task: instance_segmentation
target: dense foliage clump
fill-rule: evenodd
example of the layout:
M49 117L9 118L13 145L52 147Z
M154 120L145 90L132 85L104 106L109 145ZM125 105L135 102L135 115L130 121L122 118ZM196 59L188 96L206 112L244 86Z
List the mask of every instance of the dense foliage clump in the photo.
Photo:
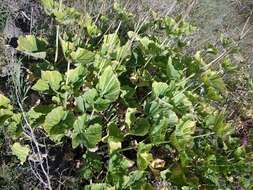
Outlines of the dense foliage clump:
M226 121L226 111L221 108L227 97L228 92L227 85L221 75L235 71L228 54L224 60L218 60L220 67L212 67L217 61L206 62L203 56L208 54L212 57L219 54L213 46L193 54L186 51L189 44L185 37L193 32L195 28L180 18L162 17L153 13L151 20L134 26L134 16L118 4L114 5L115 14L121 21L115 32L106 29L106 22L110 19L105 15L100 15L95 22L89 14L84 14L51 0L43 0L42 3L48 15L53 17L57 25L56 43L47 38L28 35L19 37L17 50L37 63L30 65L28 77L32 85L30 93L37 98L32 105L24 108L22 99L17 100L18 109L14 108L7 97L0 95L0 122L7 130L13 140L12 151L23 164L37 160L40 175L44 176L44 187L51 189L54 184L49 183L53 178L50 163L47 172L42 169L47 161L47 150L38 148L42 142L38 139L45 134L48 142L59 146L71 143L70 151L78 155L80 160L76 167L74 175L85 190L106 189L124 190L131 189L169 189L175 187L182 189L233 189L237 187L252 189L252 154L234 133L234 126ZM223 39L224 48L231 48L229 39ZM127 25L133 30L125 31L120 30ZM66 28L75 28L77 32L63 30ZM46 153L41 155L38 149ZM231 53L236 53L235 48Z

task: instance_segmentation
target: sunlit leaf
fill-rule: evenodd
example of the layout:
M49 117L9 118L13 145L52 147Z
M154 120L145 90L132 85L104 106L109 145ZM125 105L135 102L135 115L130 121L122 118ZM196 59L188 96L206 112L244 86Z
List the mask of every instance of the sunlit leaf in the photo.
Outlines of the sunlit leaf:
M10 101L8 98L1 94L0 95L0 109L1 107L5 108L9 107Z
M113 102L114 101L117 99L120 93L120 83L117 77L113 72L113 71L112 67L108 66L103 72L99 79L98 88L100 95L100 96Z
M149 144L145 144L141 142L141 144L140 142L138 146L137 159L137 165L140 171L141 170L145 170L151 162L153 159L153 157L151 153L149 153L152 147L153 146Z
M95 54L92 52L83 48L78 48L77 50L72 52L71 55L72 58L75 63L82 64L85 66L90 63L94 61L95 57Z
M62 76L60 72L56 71L42 71L41 74L41 80L42 80L48 83L49 85L52 89L57 91L60 87L60 83L62 82Z
M44 51L46 47L46 42L44 40L36 38L36 37L32 35L29 35L25 36L20 36L18 40L18 45L17 50L22 51L25 53L28 53L28 55L35 56L33 57L44 59L46 56L46 52L44 52Z
M40 79L33 85L32 89L36 91L43 92L49 90L49 87L48 82Z
M20 161L21 164L23 165L26 160L28 155L29 155L30 149L28 145L26 145L24 146L17 142L13 144L11 150L12 148L12 153L17 156Z

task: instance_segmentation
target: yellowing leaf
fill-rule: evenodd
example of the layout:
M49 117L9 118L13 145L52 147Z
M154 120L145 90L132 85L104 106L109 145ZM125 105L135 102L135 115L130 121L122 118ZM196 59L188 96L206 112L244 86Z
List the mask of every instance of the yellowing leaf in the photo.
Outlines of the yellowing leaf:
M0 94L0 107L8 108L7 107L9 106L10 102L10 100L6 97L4 95Z
M19 143L18 142L13 144L11 149L12 149L13 154L17 156L21 163L23 165L26 160L26 159L29 154L30 149L28 145L24 146L23 146Z
M32 88L33 90L43 92L49 90L49 86L47 82L43 80L39 79Z
M160 82L154 82L152 85L152 91L154 94L156 96L160 98L167 95L168 91L169 91L169 87L166 83Z
M86 71L84 67L84 66L81 65L79 66L74 69L70 69L69 72L66 72L66 76L68 77L69 82L73 84L79 81L84 78L85 74L86 76Z
M41 78L42 80L47 82L52 89L56 91L60 88L60 84L62 80L62 76L60 72L56 71L42 71L41 76Z
M20 36L18 39L18 45L17 50L22 51L25 53L34 57L44 59L46 56L46 52L44 52L44 50L46 46L46 42L44 40L36 38L36 37L32 35L28 35L26 36Z
M77 51L75 51L71 53L71 58L72 56L73 61L77 63L86 65L87 64L93 62L95 58L95 54L92 52L83 48L78 48Z
M17 49L21 51L34 52L38 51L37 43L36 41L36 37L32 35L29 35L25 36L20 36L18 40L18 45Z

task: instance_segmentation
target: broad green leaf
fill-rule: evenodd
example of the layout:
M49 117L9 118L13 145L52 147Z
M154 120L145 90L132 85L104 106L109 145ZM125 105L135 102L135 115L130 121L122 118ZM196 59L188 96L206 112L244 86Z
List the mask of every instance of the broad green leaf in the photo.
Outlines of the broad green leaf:
M123 185L124 180L124 176L127 175L128 171L128 162L122 155L118 154L114 153L116 154L111 155L109 162L108 169L108 179L115 185L116 189L121 189Z
M0 109L0 128L1 126L1 125L7 121L13 114L13 112L7 109Z
M153 159L153 157L151 153L149 153L152 147L152 145L150 144L145 144L142 142L138 144L137 159L137 165L139 170L146 170L146 169Z
M224 114L220 113L213 113L213 114L212 118L210 115L209 120L207 120L207 126L208 124L210 129L211 128L216 134L216 135L224 140L228 138L230 135L234 133L234 128L229 125L231 124L226 123L225 120Z
M175 80L180 78L180 72L174 68L173 64L172 63L172 58L170 57L168 61L167 70L167 76L168 76L170 80Z
M128 11L125 7L120 4L119 2L115 1L113 5L113 8L115 12L120 18L122 20L126 22L127 23L129 23L133 21L134 15Z
M148 134L149 131L151 126L150 125L149 121L147 119L143 118L138 118L138 120L137 118L135 122L130 128L130 129L129 133L133 135L140 136L146 136L144 135Z
M115 123L110 123L108 127L109 139L115 141L120 142L123 140L124 134L123 136L122 132Z
M88 89L83 95L76 98L76 100L77 106L80 111L85 112L85 110L93 110L95 106L96 102L96 100L98 97L98 93L96 89L92 88L93 89Z
M92 52L83 48L78 48L77 50L72 52L71 55L72 58L75 63L82 64L85 66L90 63L93 62L95 58L95 54Z
M61 38L60 39L61 45L64 56L67 60L71 58L70 57L71 53L75 51L75 47L74 43L67 41L66 41Z
M80 25L82 25L86 28L87 32L91 37L95 37L101 34L101 30L96 26L95 21L94 23L90 15L86 14L84 19L82 20Z
M123 140L124 136L123 136L122 132L115 123L110 123L108 127L108 141L110 154L114 152L116 150L120 149L121 147L121 143Z
M152 85L152 91L156 97L162 98L162 97L166 96L169 91L170 90L168 85L166 83L160 82L154 82Z
M88 126L88 115L84 114L83 115L78 117L74 123L74 128L72 136L72 145L74 149L80 145L83 145L87 147L88 148L94 148L99 141L100 143L102 136L102 127L98 124L96 124Z
M46 52L44 52L44 51L46 47L46 42L44 40L36 38L36 37L32 35L29 35L25 36L20 36L18 39L18 45L17 50L22 51L26 53L28 53L28 55L35 56L33 57L44 59L46 56Z
M29 121L33 128L34 127L37 125L38 122L40 124L39 120L44 116L44 114L39 112L36 112L34 108L31 108L27 113L29 120Z
M25 36L20 36L18 40L18 45L17 49L21 51L33 52L37 52L38 50L36 39L36 37L32 35L29 35Z
M93 88L91 89L90 89L83 94L83 96L82 96L84 101L88 104L93 107L95 103L95 99L97 98L98 94L97 90Z
M6 97L4 95L0 94L0 108L3 107L4 108L8 108L10 103L10 100Z
M77 67L74 69L70 69L67 73L66 71L66 75L65 73L66 77L68 77L69 82L73 84L83 79L86 74L87 71L85 70L84 66L81 65Z
M85 145L89 148L94 148L98 142L100 142L102 138L102 129L101 125L97 124L96 124L89 126L89 127L85 132L85 134L84 134L87 141L84 145Z
M33 85L32 89L36 91L43 92L49 90L49 87L48 82L40 79Z
M108 66L104 71L100 77L99 79L98 88L101 97L102 97L106 99L112 101L110 102L116 101L120 93L120 83L117 77L113 72L113 70L111 66Z
M116 54L116 53L115 49L116 51L120 46L120 41L118 36L117 33L113 33L113 34L104 35L104 38L103 43L101 49L101 54L104 55L110 55L115 56L117 55L112 55L113 53Z
M120 61L121 61L129 57L130 55L131 57L131 42L129 41L124 45L122 46L117 48L117 54L116 52L117 56L116 59Z
M230 73L236 72L236 71L238 68L238 66L233 64L232 63L231 59L228 57L226 57L222 63L222 68L223 68L225 72Z
M87 125L88 119L88 115L86 114L82 114L84 115L79 116L75 121L73 126L74 128L72 136L72 147L75 148L82 144L84 144L86 140L84 136L85 131L88 126Z
M13 112L7 109L0 109L0 117L5 117L5 116L9 117L13 115Z
M26 160L27 156L29 155L30 149L28 145L26 145L24 146L17 142L13 144L11 149L12 149L13 154L17 156L20 161L21 164L23 165Z
M74 125L74 130L79 133L83 132L83 129L87 128L87 124L89 119L88 120L88 115L86 114L84 114L80 116L75 120L73 127Z
M189 149L192 145L192 135L195 133L196 123L195 121L189 120L183 121L185 120L181 120L179 124L177 125L175 130L171 136L171 139L172 143L179 151L182 150L186 149L188 147Z
M128 175L130 176L125 177L124 186L123 184L123 189L128 189L137 190L142 188L140 187L142 187L144 183L145 185L146 177L146 172L137 170L132 172Z
M44 126L45 130L50 133L50 131L53 127L57 125L63 120L67 113L62 106L60 106L55 108L49 113L48 113L45 119Z
M137 105L138 105L137 100L136 94L136 90L133 88L129 86L122 86L121 91L122 92L120 96L123 100L125 105L128 107L133 107Z
M82 167L80 172L82 177L83 178L88 180L89 179L96 174L98 174L102 168L102 166L101 157L95 153L91 152L87 152L87 153L83 155L84 162L83 167Z
M111 100L107 99L105 99L100 97L96 99L95 104L94 106L97 111L103 111L108 108L108 107L111 103Z
M223 99L222 98L222 97L220 93L219 94L219 90L218 92L214 87L211 86L207 88L207 97L211 99L212 100L218 101Z
M165 140L166 133L168 128L170 127L169 123L169 119L167 118L163 118L157 123L155 123L155 124L149 135L152 143L160 142Z
M56 71L42 71L41 74L41 79L49 84L49 85L52 89L56 91L60 88L60 84L62 81L62 76L60 72Z
M227 89L225 84L223 80L218 74L218 73L214 71L208 70L202 77L202 79L206 87L209 88L209 94L212 95L209 97L217 97L217 95L218 93L223 94L225 94ZM211 93L210 91L211 89L212 91ZM214 91L216 90L217 92Z

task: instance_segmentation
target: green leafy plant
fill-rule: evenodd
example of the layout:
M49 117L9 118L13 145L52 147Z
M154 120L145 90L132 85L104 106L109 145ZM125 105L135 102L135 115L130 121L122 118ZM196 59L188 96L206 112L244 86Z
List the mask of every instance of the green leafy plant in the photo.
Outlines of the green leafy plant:
M54 47L56 52L62 54L63 59L58 59L56 63L52 63L52 45L44 39L33 36L21 36L18 41L18 50L41 61L47 65L46 69L41 71L39 76L35 75L35 80L31 91L38 93L45 98L25 112L18 121L16 117L21 113L15 113L8 99L0 95L0 121L8 128L13 125L19 126L25 118L32 127L44 131L53 142L60 144L70 139L73 149L82 148L85 152L82 157L84 161L79 173L81 179L93 181L92 185L87 183L83 189L123 189L155 189L155 184L150 178L167 181L174 187L185 189L221 189L225 187L229 189L239 185L247 189L252 189L252 177L250 177L252 158L252 154L245 145L241 146L240 141L234 134L232 126L226 122L226 112L218 111L227 95L227 87L220 73L226 71L212 69L211 65L205 62L202 52L198 52L194 55L184 53L185 47L182 38L192 32L195 28L186 22L168 17L155 18L151 21L157 30L162 31L170 43L166 43L154 35L147 35L144 30L141 34L134 31L128 31L127 36L121 37L118 32L102 35L105 31L98 28L89 15L83 15L74 9L60 4L52 0L43 0L42 3L47 13L55 18L60 26L71 25L77 25L87 32L86 43L79 43L66 32L60 33L56 40L60 42L61 48ZM18 141L21 140L22 134L18 133L13 148L14 154L24 163L29 153L29 148L21 146ZM127 20L127 16L117 3L114 7L123 18ZM108 159L101 157L101 151ZM100 173L104 173L99 177L95 177ZM106 151L101 147L108 147ZM166 154L161 155L158 150Z

